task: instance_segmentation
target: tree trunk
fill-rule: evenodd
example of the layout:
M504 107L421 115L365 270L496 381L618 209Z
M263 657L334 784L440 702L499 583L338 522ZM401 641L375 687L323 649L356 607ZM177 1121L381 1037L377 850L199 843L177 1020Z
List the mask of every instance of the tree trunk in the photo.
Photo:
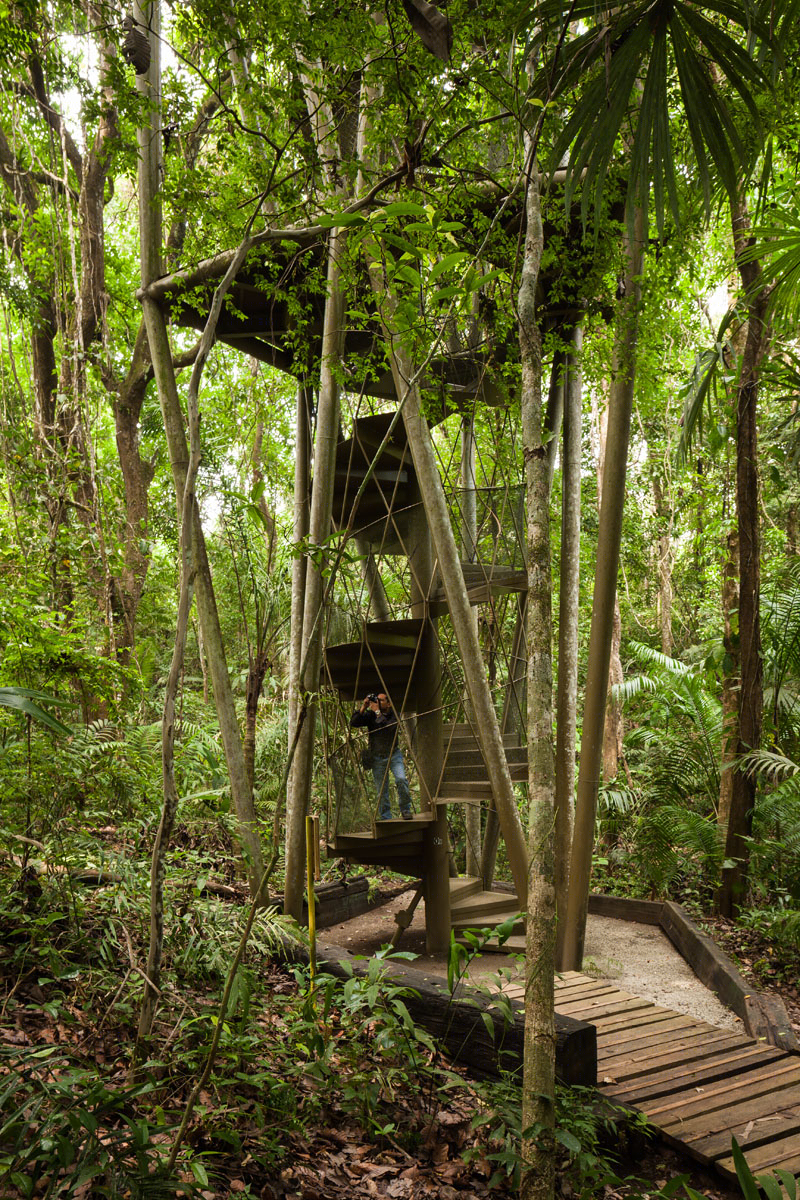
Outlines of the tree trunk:
M726 555L723 567L722 596L722 612L724 625L723 640L725 659L722 681L722 722L720 788L718 812L718 824L726 830L729 823L733 785L734 766L738 745L738 712L740 684L740 659L738 638L734 632L734 614L738 615L739 594L738 585L739 556L738 549L738 533L731 529L726 538Z
M572 342L565 366L563 431L558 668L556 714L555 819L555 879L557 922L556 966L562 970L566 920L570 853L574 807L578 672L578 637L580 568L582 385L581 362L583 330L580 324L573 329Z
M524 1058L522 1096L522 1200L550 1200L554 1193L555 1171L555 1056L554 963L556 919L553 858L555 789L552 700L552 632L549 512L550 478L541 391L541 338L536 316L536 293L543 246L543 234L537 171L532 149L527 145L526 235L518 301L518 317L522 374L521 409L527 504L528 636L528 702L529 828L528 847L529 883L527 899ZM537 1128L536 1137L525 1132Z
M310 418L311 392L302 382L297 386L296 411L296 435L294 481L294 515L293 536L294 554L292 568L288 678L288 735L287 754L295 742L300 706L300 669L302 653L303 611L306 579L307 557L303 546L309 530L311 426ZM288 815L292 808L292 774L290 770L287 782L286 811Z
M427 422L422 411L422 398L410 357L395 329L395 304L390 284L381 271L379 248L373 244L365 243L373 290L379 300L381 320L397 396L439 566L449 612L462 660L468 696L476 717L476 733L494 795L516 891L523 908L527 900L527 854L512 783L479 643L476 635L452 526Z
M559 343L554 352L550 378L545 426L547 437L547 454L549 483L551 490L558 455L559 435L562 429L564 419L566 378L568 352L563 344Z
M477 500L475 472L476 468L476 444L472 414L466 414L462 416L461 427L460 494L462 561L473 563L477 561ZM481 807L477 804L466 804L464 808L466 851L465 869L468 876L477 877L481 869ZM475 636L478 637L478 616L476 608L472 608L471 613L475 629ZM467 712L467 720L474 728L475 718L471 708Z
M160 113L160 76L153 35L150 72L137 77L137 86L147 105L148 124L138 130L139 157L140 257L143 295L142 304L167 439L177 503L181 514L188 467L186 436L164 315L158 304L147 296L147 287L160 274L162 235L161 208L158 198L161 144ZM248 787L241 741L199 511L194 502L192 540L195 554L197 607L204 638L231 789L232 806L238 821L237 836L243 852L252 895L257 895L264 870L252 791ZM134 8L134 19L148 29L151 21L159 22L158 3L138 4Z
M139 431L139 422L146 389L152 373L144 320L137 334L129 370L124 380L116 386L110 378L105 381L112 398L117 451L123 479L125 514L124 545L124 564L114 582L114 603L117 614L117 653L121 662L127 663L135 646L137 613L149 565L149 522L148 489L154 474L154 466L142 458Z
M730 204L735 254L748 304L748 326L738 383L737 402L737 470L736 485L739 547L739 638L741 658L741 684L739 696L739 729L738 760L760 746L763 702L763 670L760 635L760 547L757 406L761 362L768 343L767 312L768 294L758 261L747 261L743 254L753 245L746 201ZM737 865L723 869L718 905L721 915L733 916L746 897L749 854L748 839L751 833L756 786L753 776L741 764L734 771L725 855Z
M643 222L640 211L635 212L633 236L626 241L625 298L621 302L612 377L602 503L599 522L596 572L591 625L576 810L571 859L564 950L564 968L579 970L582 964L591 874L595 824L599 786L622 523L630 427L635 376L642 261Z
M620 654L621 642L621 617L617 592L615 589L613 621L609 663L608 687L603 735L602 768L602 777L605 782L616 777L622 752L623 738L623 722L621 704L614 698L612 689L624 681ZM602 409L594 410L597 438L596 470L599 510L602 504L605 462L608 434L609 405Z
M661 651L665 655L671 658L673 649L672 632L672 557L671 530L672 514L670 505L666 504L661 480L655 472L652 478L652 485L658 529L657 555L658 587L658 617Z
M375 557L369 543L362 537L355 535L353 541L360 560L366 593L366 608L371 611L373 620L382 621L391 619L391 611Z
M623 675L620 652L621 646L621 617L618 597L615 593L609 665L608 690L603 736L602 765L602 776L604 781L610 781L616 777L622 752L624 731L621 704L613 695L612 689L623 682Z
M341 282L342 260L346 243L346 232L340 228L330 232L328 251L328 291L325 309L320 386L315 444L302 631L302 648L300 672L301 707L306 710L292 768L291 807L287 815L284 909L298 921L302 919L305 852L305 821L311 796L318 693L322 660L324 612L323 607L324 576L321 561L325 553L324 547L331 530L336 446L339 434L339 366L342 355L344 331L344 294Z

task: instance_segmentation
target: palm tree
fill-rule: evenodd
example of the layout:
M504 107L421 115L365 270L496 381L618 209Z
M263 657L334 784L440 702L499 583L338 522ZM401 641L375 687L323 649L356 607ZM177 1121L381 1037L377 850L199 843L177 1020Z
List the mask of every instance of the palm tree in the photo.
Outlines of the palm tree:
M638 287L652 194L656 223L661 230L668 210L680 221L679 172L692 171L709 208L716 180L736 205L760 139L745 141L738 131L736 108L744 111L756 135L762 128L756 97L771 85L755 49L772 44L771 31L755 18L748 5L720 0L698 6L675 0L632 0L603 13L591 0L578 0L566 13L558 0L547 0L536 13L545 61L532 90L537 101L571 106L554 143L554 162L568 156L565 196L568 206L580 187L585 220L593 205L598 219L609 173L617 170L625 148L627 239L625 294L620 311L619 351L610 406L605 475L607 481L598 536L598 570L593 607L579 782L562 967L578 969L582 960L598 792L611 637L638 332ZM688 158L677 157L672 114L676 90L681 99ZM554 26L559 37L554 51L546 51ZM569 27L586 31L567 41Z

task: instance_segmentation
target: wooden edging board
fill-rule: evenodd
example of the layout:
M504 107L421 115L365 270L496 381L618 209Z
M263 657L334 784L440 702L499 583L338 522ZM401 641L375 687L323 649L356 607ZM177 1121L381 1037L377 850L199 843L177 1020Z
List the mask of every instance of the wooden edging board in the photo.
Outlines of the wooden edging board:
M425 1028L446 1050L451 1059L478 1076L496 1077L502 1073L522 1071L525 1009L519 1001L509 1001L514 1022L507 1024L504 1011L490 991L460 984L453 997L442 980L404 962L388 962L385 979L392 985L404 988L403 1000L414 1021ZM595 1086L597 1081L597 1037L594 1025L556 1013L556 1073L559 1080L568 1085ZM357 957L342 948L317 939L317 970L341 979L366 974L369 960ZM284 954L288 961L308 963L308 947L287 937L283 941Z
M719 948L711 937L705 934L679 905L672 902L655 902L632 900L593 893L589 899L589 913L659 926L702 982L717 994L721 1001L741 1018L748 1035L791 1053L800 1054L800 1044L794 1034L785 1007L779 998L761 995L750 986L732 962Z

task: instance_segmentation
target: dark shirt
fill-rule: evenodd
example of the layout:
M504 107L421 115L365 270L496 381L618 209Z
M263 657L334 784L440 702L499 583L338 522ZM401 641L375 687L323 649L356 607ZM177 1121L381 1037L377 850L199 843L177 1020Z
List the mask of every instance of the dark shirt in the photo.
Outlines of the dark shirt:
M398 724L397 716L392 708L384 712L376 712L371 708L367 708L364 712L356 711L351 717L350 726L354 728L365 727L369 734L369 747L373 754L382 758L388 758L392 753L397 742Z

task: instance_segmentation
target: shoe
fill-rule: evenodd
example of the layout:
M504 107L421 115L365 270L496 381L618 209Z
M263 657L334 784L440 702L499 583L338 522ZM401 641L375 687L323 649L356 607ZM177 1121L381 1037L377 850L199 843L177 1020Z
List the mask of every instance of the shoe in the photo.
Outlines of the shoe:
M405 811L401 814L403 820L411 820L413 815L411 811Z

